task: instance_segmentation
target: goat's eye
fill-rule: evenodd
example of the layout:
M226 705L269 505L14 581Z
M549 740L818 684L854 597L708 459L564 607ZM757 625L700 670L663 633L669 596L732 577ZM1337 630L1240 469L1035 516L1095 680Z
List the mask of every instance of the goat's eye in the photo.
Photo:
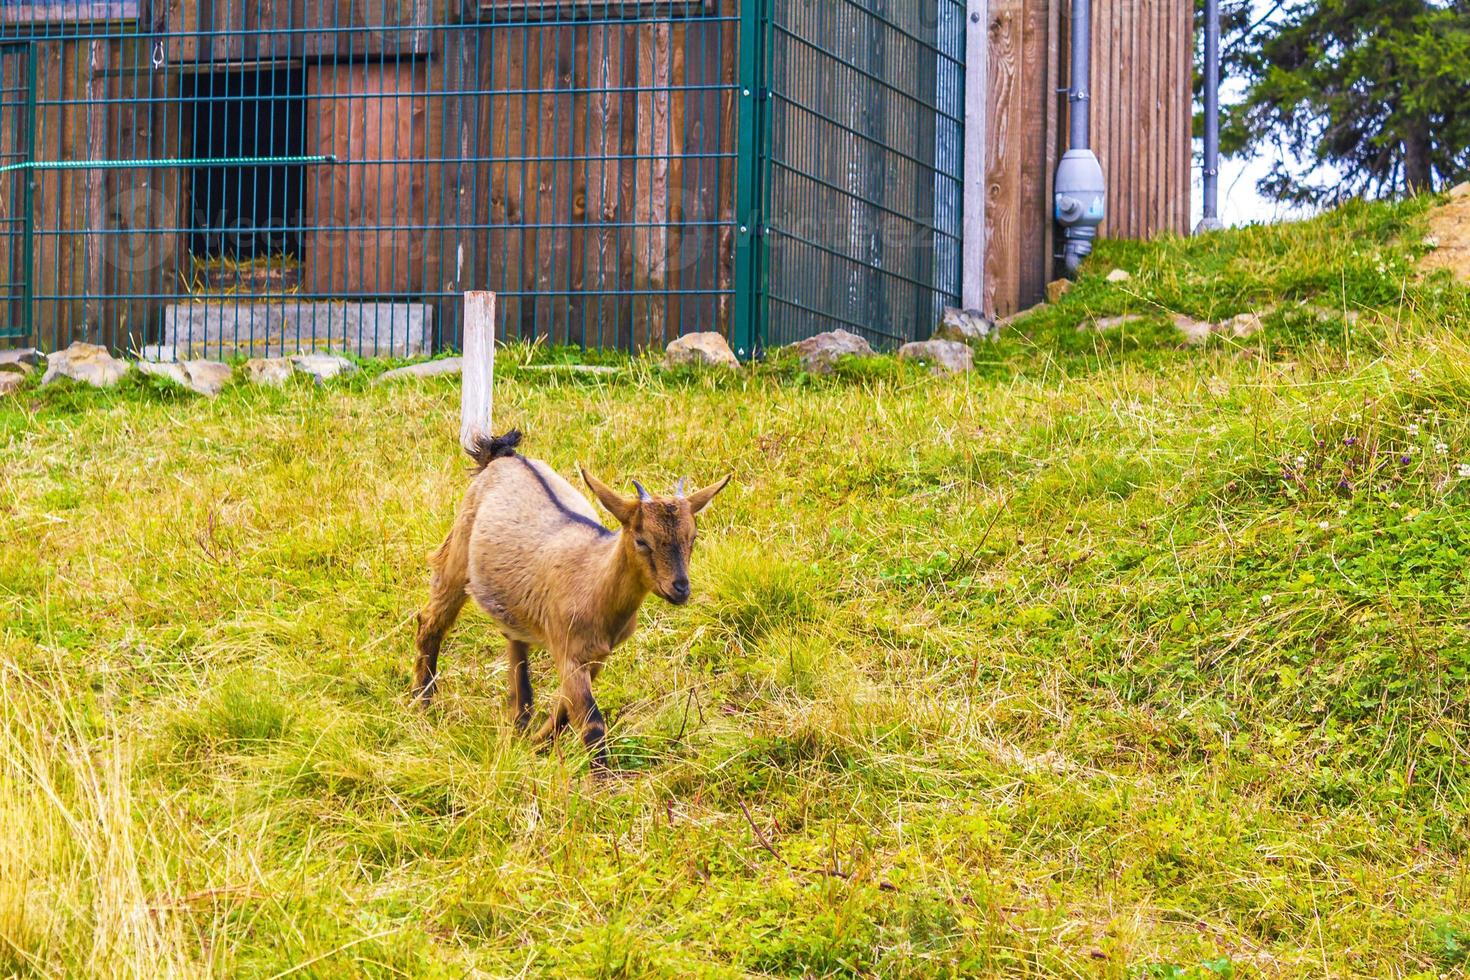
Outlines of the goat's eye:
M635 545L638 550L646 553L651 551L651 549L647 542L641 539L635 539Z

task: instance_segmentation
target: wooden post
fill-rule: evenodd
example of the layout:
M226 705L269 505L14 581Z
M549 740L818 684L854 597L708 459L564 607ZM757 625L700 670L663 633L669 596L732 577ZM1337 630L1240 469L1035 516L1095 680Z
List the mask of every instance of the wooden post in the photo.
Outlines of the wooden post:
M988 60L989 0L968 0L966 16L964 178L963 186L962 303L966 309L982 310L988 316L994 312L987 300L985 267L986 257L985 241L987 228L986 201L988 188L985 162L989 65Z
M479 439L493 436L492 417L496 294L488 291L469 291L464 294L463 312L462 403L461 443L467 451L471 451Z

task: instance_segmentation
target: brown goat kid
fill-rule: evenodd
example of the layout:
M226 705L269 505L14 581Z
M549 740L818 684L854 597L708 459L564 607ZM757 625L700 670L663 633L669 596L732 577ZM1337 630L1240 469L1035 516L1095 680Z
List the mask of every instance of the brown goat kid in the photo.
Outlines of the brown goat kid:
M624 497L583 470L583 479L622 527L619 533L605 528L586 499L546 464L517 454L519 431L481 442L472 453L479 468L460 507L451 533L430 560L433 571L430 601L419 615L413 696L424 704L434 695L441 643L469 596L478 602L508 641L510 701L516 727L527 729L534 711L528 660L530 646L550 650L561 680L560 695L535 740L550 740L571 724L578 728L597 768L606 769L605 723L592 694L592 684L613 650L634 634L637 612L650 591L678 606L690 600L688 561L696 536L695 518L730 481L731 476L685 496L682 479L673 497L652 497L636 482L637 497Z

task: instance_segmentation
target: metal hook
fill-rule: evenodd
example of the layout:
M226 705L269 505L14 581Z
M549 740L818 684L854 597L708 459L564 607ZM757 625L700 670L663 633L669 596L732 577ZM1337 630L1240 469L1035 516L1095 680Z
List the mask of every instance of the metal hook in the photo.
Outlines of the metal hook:
M162 40L157 40L153 49L151 62L154 70L156 71L162 68L165 58L164 46Z

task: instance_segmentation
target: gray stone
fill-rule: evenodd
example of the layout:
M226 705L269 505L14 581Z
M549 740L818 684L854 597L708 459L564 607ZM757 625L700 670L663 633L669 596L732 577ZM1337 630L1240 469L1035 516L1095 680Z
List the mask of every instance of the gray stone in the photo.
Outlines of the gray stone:
M1356 324L1360 318L1360 311L1325 307L1317 304L1303 303L1299 309L1304 313L1320 323L1329 322L1343 322L1351 326Z
M969 346L960 342L947 340L930 340L906 344L899 349L898 355L901 359L917 361L937 374L948 374L968 371L973 368L973 355Z
M616 375L622 373L623 369L619 367L610 365L557 364L523 365L520 370L524 371L546 373L564 373L607 376Z
M197 393L211 398L217 396L233 374L228 365L217 362L195 360L182 362L161 362L141 361L136 365L143 374L164 378Z
M965 342L972 342L990 339L995 335L996 327L995 323L978 310L964 310L956 308L945 308L941 322L934 332L932 339L944 339Z
M252 359L246 362L244 367L248 380L252 383L280 387L284 385L294 372L294 366L288 358Z
M1215 330L1215 325L1209 322L1198 320L1182 314L1176 314L1173 318L1174 325L1181 335L1185 343L1192 346L1196 346L1204 344Z
M1040 303L997 319L996 324L997 330L1007 329L1017 324L1032 315L1044 309L1047 304Z
M427 353L432 339L433 307L422 303L282 301L276 302L242 302L210 300L174 304L164 308L164 334L160 347L177 349L181 357L204 352L220 356L243 355L255 358L277 357L329 348L350 350L366 356L412 357Z
M52 354L47 358L47 370L42 380L43 385L50 384L61 378L70 378L97 387L112 387L126 375L130 368L127 363L112 357L105 347L76 341L66 349Z
M830 374L840 358L846 356L872 356L876 353L865 338L847 331L839 329L816 335L792 345L798 355L805 370L814 374Z
M0 396L7 395L19 390L26 383L26 376L22 374L14 372L5 371L0 373Z
M304 354L291 357L290 361L296 370L311 376L319 384L331 380L343 374L355 372L358 368L352 362L338 355L324 354Z
M182 366L177 363L146 361L137 362L137 369L145 375L162 378L182 387L188 387L187 377Z
M1219 330L1237 339L1244 339L1252 336L1264 329L1264 322L1261 314L1253 312L1238 314L1219 325Z
M1094 331L1100 333L1107 332L1133 324L1146 322L1147 318L1136 314L1125 314L1116 316L1101 318L1086 322L1077 327L1078 332Z
M409 378L419 378L449 375L459 375L462 371L462 358L454 357L439 360L424 362L394 369L383 373L374 380L374 384L387 383Z
M1130 281L1133 277L1128 271L1120 268L1114 268L1106 277L1106 281L1110 283L1120 283Z
M188 378L188 386L193 390L208 397L216 397L232 377L233 372L229 365L220 362L204 360L190 360L181 362Z
M667 344L663 365L669 368L694 365L733 368L739 368L739 361L722 334L711 331L685 334Z
M0 350L0 371L9 370L16 370L22 373L29 373L30 368L42 366L47 358L34 348L20 348L16 349Z

